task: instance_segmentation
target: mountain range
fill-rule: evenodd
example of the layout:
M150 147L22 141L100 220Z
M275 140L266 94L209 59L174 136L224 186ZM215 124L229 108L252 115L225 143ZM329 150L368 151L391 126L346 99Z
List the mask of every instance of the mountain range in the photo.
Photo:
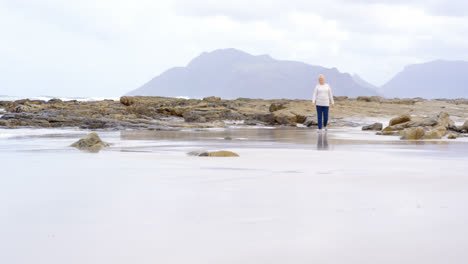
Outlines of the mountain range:
M382 95L386 97L404 97L445 98L468 97L468 90L463 88L468 84L468 62L462 62L436 61L424 64L410 65L382 87L376 87L355 74L343 73L334 68L327 68L296 61L278 60L274 59L268 55L252 55L236 49L220 49L210 52L205 52L195 58L185 67L174 67L157 76L139 88L132 91L126 95L158 96L199 98L213 95L228 99L233 99L241 97L270 99L275 98L310 99L319 74L323 74L330 85L335 95L352 97ZM444 76L452 78L449 82L444 82Z

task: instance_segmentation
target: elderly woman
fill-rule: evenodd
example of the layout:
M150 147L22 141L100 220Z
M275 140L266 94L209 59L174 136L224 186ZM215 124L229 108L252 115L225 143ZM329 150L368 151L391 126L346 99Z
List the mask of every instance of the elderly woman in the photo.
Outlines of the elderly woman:
M322 126L327 132L327 127L329 107L331 100L332 108L334 108L334 102L333 95L331 89L329 85L325 83L325 78L321 73L318 78L319 84L315 88L312 101L314 106L316 106L318 121L318 130L319 134L322 130ZM323 117L323 126L322 123L322 115Z

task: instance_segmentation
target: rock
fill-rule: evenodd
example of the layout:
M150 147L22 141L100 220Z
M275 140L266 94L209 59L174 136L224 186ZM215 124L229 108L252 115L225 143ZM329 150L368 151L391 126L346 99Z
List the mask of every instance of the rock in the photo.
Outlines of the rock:
M281 125L295 126L297 122L297 118L296 115L285 109L281 110L279 110L274 112L275 119L276 123L280 124Z
M220 151L216 151L212 152L206 151L194 151L187 153L190 156L209 157L238 157L240 156L236 153L229 151L222 150Z
M285 104L279 103L272 103L269 108L270 113L271 112L274 112L279 110L287 108L283 105Z
M226 151L223 150L219 151L209 152L209 156L212 157L238 157L240 156L236 153L230 151Z
M462 130L468 131L468 121L467 119L461 127Z
M446 128L447 128L454 125L455 124L453 120L451 120L449 114L446 112L440 112L437 116L437 124L438 126L442 126Z
M270 125L274 125L275 123L275 117L273 113L267 112L263 112L265 113L257 113L248 115L248 118L245 120L254 121L259 121L265 124Z
M120 103L124 105L129 106L133 104L135 104L135 98L127 96L122 96L120 99Z
M9 112L16 113L28 112L32 110L32 107L28 105L16 105L18 106L13 106L9 109L8 110Z
M457 134L453 132L450 132L447 137L449 139L456 139L457 138Z
M424 128L420 127L412 127L414 128L409 128L402 131L401 130L400 136L401 134L401 139L408 140L415 140L420 139L424 136L425 132Z
M97 134L98 133L90 133L90 134L84 137L71 145L71 147L75 147L81 150L87 151L90 152L99 152L102 148L110 146L110 144L103 142Z
M439 126L433 129L428 132L426 132L422 138L423 139L441 139L445 134L447 129L446 128L442 126Z
M305 126L309 127L313 126L317 126L318 124L317 117L310 116L308 117L307 117L303 124Z
M400 134L399 131L382 131L381 134L382 135L397 136Z
M227 136L223 138L225 139L223 140L232 140L233 138L229 136Z
M381 123L373 123L375 124L364 126L363 125L362 130L375 130L379 131L382 130L383 126L383 124Z
M411 119L412 118L408 115L400 115L400 116L392 118L389 123L389 126L391 126L406 122L410 121Z
M203 101L209 101L214 102L221 101L221 98L220 97L210 96L209 97L205 97L204 96Z

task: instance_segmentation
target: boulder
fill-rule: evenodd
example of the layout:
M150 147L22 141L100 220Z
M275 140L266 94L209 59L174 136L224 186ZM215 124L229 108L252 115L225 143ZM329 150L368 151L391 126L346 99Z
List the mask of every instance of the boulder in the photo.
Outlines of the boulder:
M456 139L457 138L457 134L453 132L450 132L447 137L449 139Z
M111 144L104 142L100 139L100 138L97 133L90 133L90 134L84 137L71 145L71 147L75 147L81 150L91 152L99 152L102 148L107 147Z
M453 120L451 120L449 114L446 112L441 112L436 116L437 120L437 124L438 126L442 126L446 128L447 128L454 125L455 124Z
M411 117L409 115L405 114L406 115L401 115L397 117L392 118L389 123L389 126L393 126L399 124L407 122L411 120Z
M133 104L135 104L135 98L127 96L122 96L120 99L120 103L124 105L129 106Z
M284 105L285 104L279 103L272 103L269 108L269 111L272 112L273 112L286 108Z
M381 123L373 123L375 124L364 126L363 125L362 130L373 130L378 131L382 130L383 126L383 124Z
M274 114L276 123L283 125L295 126L297 122L297 116L289 111L285 110L278 110L280 111L275 111Z
M420 139L424 136L425 132L424 128L422 127L411 127L413 128L408 128L400 132L401 138L403 140L415 140Z
M221 101L221 98L220 97L210 96L208 97L204 97L203 100L204 101L216 102Z
M422 139L441 139L445 134L447 129L446 128L442 126L439 126L425 133Z
M207 151L194 151L187 153L187 154L191 156L208 157L238 157L240 156L236 153L229 151L221 150L219 151L215 151L211 152Z
M319 125L318 124L317 117L310 116L308 117L307 117L303 124L304 125L308 127L315 126Z

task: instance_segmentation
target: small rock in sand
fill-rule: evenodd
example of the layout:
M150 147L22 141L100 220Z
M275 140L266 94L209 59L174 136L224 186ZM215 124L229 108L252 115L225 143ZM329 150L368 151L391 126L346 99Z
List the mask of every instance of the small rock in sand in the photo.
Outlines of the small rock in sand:
M456 139L457 138L457 134L453 132L450 132L447 137L449 139Z

